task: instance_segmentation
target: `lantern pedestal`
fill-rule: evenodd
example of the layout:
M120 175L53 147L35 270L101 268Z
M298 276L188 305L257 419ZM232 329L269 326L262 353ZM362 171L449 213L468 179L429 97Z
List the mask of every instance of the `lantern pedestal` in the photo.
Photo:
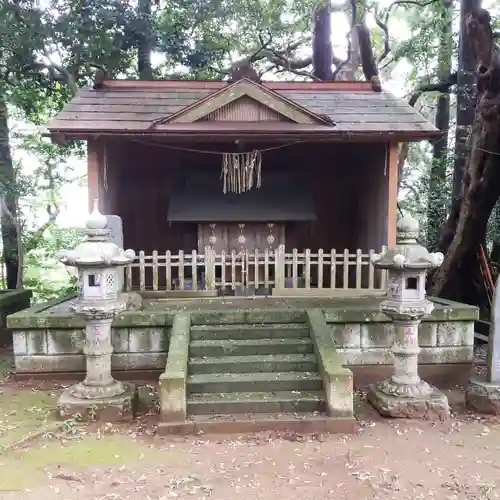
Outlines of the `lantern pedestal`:
M389 394L392 388L388 380L371 386L368 393L368 400L377 411L383 416L395 418L404 418L434 420L446 420L449 415L449 407L447 397L436 388L423 381L417 386L411 387L410 390L415 396L406 396Z
M134 418L136 404L136 393L135 386L123 383L114 379L111 374L111 355L113 351L111 340L111 326L114 315L125 308L125 303L118 301L110 304L100 303L98 307L89 307L84 303L76 304L72 309L86 320L86 345L84 349L86 357L86 376L83 382L77 384L67 388L61 396L58 403L58 413L61 418L76 417L85 420L123 421Z
M117 382L120 386L121 390L121 394L113 396L107 396L100 398L85 399L75 396L73 391L80 385L84 387L82 383L66 389L60 397L57 406L57 411L60 418L75 418L76 420L91 421L121 422L131 420L135 417L137 402L137 393L134 385Z
M85 336L86 376L84 381L66 389L58 401L57 411L61 418L73 417L83 420L92 420L121 421L134 418L137 399L135 386L117 381L111 376L111 358L113 351L111 336L111 325L115 315L127 309L130 297L122 294L122 279L123 267L133 261L136 253L132 250L122 250L110 239L110 229L106 227L107 218L99 212L97 200L94 200L94 209L86 223L87 240L79 244L73 251L61 251L60 259L65 265L77 267L79 274L79 297L71 307L74 312L85 321Z
M421 380L418 374L418 355L420 351L418 339L418 329L420 322L420 318L432 311L432 303L424 301L406 309L399 304L389 301L384 301L381 305L381 310L393 320L395 336L392 350L394 358L394 374L389 378L372 385L368 393L368 399L381 415L396 418L416 418L432 420L445 420L449 415L449 409L447 397L436 388Z
M437 420L445 420L449 415L448 398L436 388L421 380L418 374L418 356L420 351L418 333L418 328L422 318L432 312L434 304L426 299L425 283L428 270L441 264L444 256L439 253L430 253L418 243L419 225L415 219L406 216L398 221L396 235L396 246L380 254L371 255L374 267L388 271L388 286L387 299L380 304L380 310L392 320L394 325L394 340L392 348L394 359L394 371L390 378L372 385L368 393L368 399L381 415L397 418L415 418Z

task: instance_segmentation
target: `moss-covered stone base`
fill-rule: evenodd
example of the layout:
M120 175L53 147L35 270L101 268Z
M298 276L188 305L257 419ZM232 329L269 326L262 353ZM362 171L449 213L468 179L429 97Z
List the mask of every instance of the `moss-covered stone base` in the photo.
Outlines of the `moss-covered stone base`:
M406 397L389 395L379 390L376 384L370 387L367 397L369 401L382 416L397 418L434 420L444 421L449 417L450 413L447 397L435 388L432 393L424 397Z
M232 298L144 300L143 309L124 312L114 319L112 334L113 349L112 368L114 372L137 371L164 371L174 315L180 311L190 312L191 325L226 325L237 329L243 325L269 325L283 323L307 324L307 310L317 309L323 313L332 339L336 346L341 364L350 367L392 365L392 355L389 348L392 344L393 328L388 318L379 311L380 298L321 299L315 298L286 299L273 297L249 299ZM69 311L69 304L74 297L66 297L46 304L42 304L8 316L8 326L13 330L15 365L17 374L32 375L80 373L85 371L83 321ZM474 323L478 316L477 308L433 298L436 307L430 316L424 318L419 330L421 351L419 359L420 364L436 365L471 364L473 359Z
M136 388L134 384L126 384L126 392L120 395L107 398L97 399L85 399L75 398L71 393L69 388L62 393L57 404L57 413L59 417L64 420L71 418L84 421L123 422L129 421L135 418L138 402Z
M466 403L469 408L479 413L495 415L500 417L500 384L496 383L490 383L483 379L476 378L470 380L466 392Z

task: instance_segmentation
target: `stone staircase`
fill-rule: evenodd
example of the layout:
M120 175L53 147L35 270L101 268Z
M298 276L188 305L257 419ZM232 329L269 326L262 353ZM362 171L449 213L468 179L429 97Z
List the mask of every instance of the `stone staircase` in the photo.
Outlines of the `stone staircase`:
M187 388L187 416L204 416L208 418L227 415L241 416L279 414L310 415L325 411L325 394L308 326L304 323L191 325L190 337Z

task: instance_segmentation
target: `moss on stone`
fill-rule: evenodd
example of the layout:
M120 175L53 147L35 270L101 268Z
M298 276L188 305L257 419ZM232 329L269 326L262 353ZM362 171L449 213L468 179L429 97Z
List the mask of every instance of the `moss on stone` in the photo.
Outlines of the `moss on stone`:
M314 344L316 353L318 358L318 362L322 371L325 371L333 375L337 373L342 374L350 371L342 367L342 362L332 338L330 330L325 321L324 315L320 309L307 310L308 321L311 332L311 338Z
M186 389L188 370L191 319L189 313L182 312L175 315L172 326L165 370L160 376L159 383L160 409L162 421L184 420L186 417Z
M353 375L350 369L344 368L331 334L331 330L326 323L324 315L321 309L312 309L307 311L308 320L318 362L323 380L323 387L326 393L327 409L329 416L335 416L352 417L353 413Z

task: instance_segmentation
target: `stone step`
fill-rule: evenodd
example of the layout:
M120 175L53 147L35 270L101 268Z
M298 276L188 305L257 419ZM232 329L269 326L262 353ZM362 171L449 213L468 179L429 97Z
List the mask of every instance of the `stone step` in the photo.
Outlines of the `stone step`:
M313 352L313 344L309 338L293 338L289 339L285 338L279 338L277 339L259 339L237 340L198 340L190 342L189 353L190 357L206 357L251 355L268 354L304 354Z
M255 392L294 391L318 391L322 390L322 380L320 376L317 372L268 372L264 373L231 373L197 374L188 376L187 384L188 394L201 393Z
M228 356L212 357L196 357L189 360L189 374L230 373L261 372L285 372L289 371L302 372L317 372L317 360L315 354L273 354L269 355Z
M210 415L193 415L187 421L173 422L161 422L156 432L160 435L183 435L190 434L194 435L205 434L233 434L240 435L246 433L253 433L269 431L288 434L293 433L301 434L338 433L350 434L356 431L356 420L352 417L343 418L312 414L277 414L273 413L269 414L254 414L222 415L218 416Z
M191 340L224 340L228 339L239 340L252 339L275 338L297 338L310 336L309 328L306 324L292 323L287 324L238 324L216 325L193 325L191 328Z
M311 413L324 411L324 393L320 391L307 392L293 391L280 391L278 392L242 392L220 393L199 393L191 394L187 402L188 415L228 414L273 413Z

